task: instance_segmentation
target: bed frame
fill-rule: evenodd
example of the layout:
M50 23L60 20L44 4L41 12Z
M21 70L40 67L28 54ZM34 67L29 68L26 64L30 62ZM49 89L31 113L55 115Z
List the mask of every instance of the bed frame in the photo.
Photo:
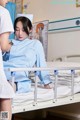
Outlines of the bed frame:
M80 93L74 94L74 78L75 70L80 70L80 64L77 64L75 68L73 65L75 64L73 62L72 66L69 66L69 65L65 67L57 66L54 65L54 62L52 67L44 68L35 68L37 67L33 68L9 68L8 71L10 71L12 76L12 84L14 81L15 76L14 74L15 72L22 71L29 71L27 72L31 71L35 71L35 82L34 95L34 99L32 103L31 104L27 104L27 101L26 101L18 106L13 106L12 109L12 113L14 114L24 112L36 110L41 109L47 108L51 108L57 106L65 105L69 104L76 103L80 102ZM40 102L37 101L37 81L36 77L38 73L38 71L39 71L43 70L41 71L45 70L52 71L55 76L55 81L53 91L54 91L54 95L52 100L51 100ZM57 98L57 89L58 75L58 71L62 71L64 70L69 70L71 73L72 80L71 83L71 95L67 96L69 97Z
M53 61L59 61L63 62L64 61L68 62L70 58L71 60L69 61L73 62L71 61L75 62L73 61L78 62L80 62L80 54L74 54L70 55L67 55L58 57L53 59Z

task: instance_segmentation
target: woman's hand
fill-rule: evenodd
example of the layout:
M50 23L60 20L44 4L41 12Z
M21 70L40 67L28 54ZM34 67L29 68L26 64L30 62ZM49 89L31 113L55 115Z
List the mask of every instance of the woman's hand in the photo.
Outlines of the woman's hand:
M53 84L51 83L47 84L46 85L45 83L44 88L48 89L52 89L53 88Z
M11 48L13 44L12 41L10 43L9 41L8 48L7 52L10 51Z

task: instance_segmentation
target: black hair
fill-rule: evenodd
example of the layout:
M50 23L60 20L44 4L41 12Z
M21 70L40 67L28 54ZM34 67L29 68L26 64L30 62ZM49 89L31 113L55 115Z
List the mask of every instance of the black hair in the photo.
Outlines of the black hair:
M28 36L29 36L29 34L30 32L28 31L32 29L32 25L31 21L26 17L22 16L17 18L16 17L14 24L14 29L16 32L16 26L17 22L21 21L20 22L22 23L24 31L25 31Z

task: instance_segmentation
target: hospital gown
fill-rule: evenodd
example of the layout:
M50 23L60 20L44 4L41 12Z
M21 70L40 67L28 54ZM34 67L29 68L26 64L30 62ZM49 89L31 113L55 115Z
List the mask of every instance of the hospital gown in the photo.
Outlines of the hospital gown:
M46 67L45 57L43 48L41 43L39 42L41 41L35 40L31 40L27 38L27 39L21 41L17 40L12 40L13 44L13 46L11 47L9 59L10 60L4 61L4 67L7 68L25 68L34 67L35 64L37 68L38 67ZM26 90L22 90L20 89L22 91L20 92L25 92L30 91L31 88L30 83L31 85L30 80L28 77L28 72L16 72L15 75L15 82L19 83L18 84L18 91L20 87L21 88L23 85L24 87L24 89L27 85L27 89ZM37 72L38 76L40 79L42 84L48 84L52 81L50 81L50 77L48 71L41 71ZM5 71L6 75L8 80L11 80L11 73L8 71L9 72ZM27 83L26 86L25 87L25 82Z

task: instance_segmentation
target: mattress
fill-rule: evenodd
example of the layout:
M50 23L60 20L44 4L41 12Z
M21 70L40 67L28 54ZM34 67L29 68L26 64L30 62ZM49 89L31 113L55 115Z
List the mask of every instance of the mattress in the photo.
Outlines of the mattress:
M16 94L15 97L12 102L12 113L18 113L22 112L35 110L49 107L58 106L62 105L69 104L73 103L78 102L80 101L80 89L79 85L76 85L74 89L74 94L75 92L74 96L71 96L71 89L67 86L59 86L57 89L57 98L55 102L54 95L54 90L52 89L47 89L39 88L37 91L37 100L35 103L34 96L34 92L33 88L32 91L27 93L20 94Z

